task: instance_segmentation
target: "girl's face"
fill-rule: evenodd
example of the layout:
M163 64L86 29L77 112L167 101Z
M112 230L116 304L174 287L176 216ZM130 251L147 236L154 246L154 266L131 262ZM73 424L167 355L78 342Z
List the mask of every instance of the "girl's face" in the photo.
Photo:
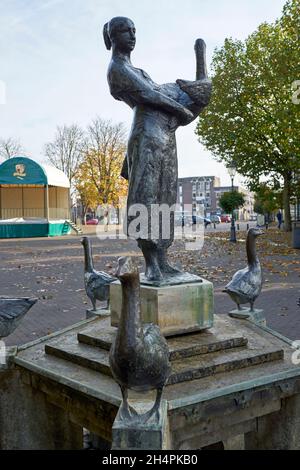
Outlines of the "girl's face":
M134 24L131 20L124 20L117 26L114 32L113 42L118 50L127 53L131 52L134 49L136 41L136 35L135 37L136 32Z

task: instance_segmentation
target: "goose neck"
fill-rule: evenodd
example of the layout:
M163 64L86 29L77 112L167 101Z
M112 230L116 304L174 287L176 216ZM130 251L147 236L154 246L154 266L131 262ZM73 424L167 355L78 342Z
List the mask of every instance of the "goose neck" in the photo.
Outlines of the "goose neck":
M90 272L92 272L94 268L93 266L92 253L92 249L90 243L89 242L85 244L84 245L84 249L85 267L85 271Z
M125 281L123 280L121 281L122 287L122 305L120 322L119 329L121 335L126 335L127 340L133 339L141 334L142 327L140 307L140 292L139 279L138 274L137 276L133 276Z
M256 251L256 241L255 237L251 236L248 236L247 241L247 252L248 264L250 265L254 265L259 263L259 262Z

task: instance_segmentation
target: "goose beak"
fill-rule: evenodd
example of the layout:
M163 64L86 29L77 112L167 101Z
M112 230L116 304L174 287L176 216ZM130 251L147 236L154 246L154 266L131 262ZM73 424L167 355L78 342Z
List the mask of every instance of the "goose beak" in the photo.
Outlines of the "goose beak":
M119 258L118 263L118 267L116 272L115 275L118 279L129 274L131 274L135 272L138 272L136 264L133 258L129 256L127 256Z

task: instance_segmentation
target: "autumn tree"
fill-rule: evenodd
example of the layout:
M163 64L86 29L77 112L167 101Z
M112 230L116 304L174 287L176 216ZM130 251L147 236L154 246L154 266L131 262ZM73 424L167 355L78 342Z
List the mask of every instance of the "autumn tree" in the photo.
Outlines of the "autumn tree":
M76 173L75 180L75 184L76 192L80 200L82 207L82 214L85 221L86 214L89 208L96 209L99 203L98 192L96 187L93 183L87 176L88 169L85 161L80 163Z
M126 144L125 131L122 124L114 124L110 121L106 121L96 117L88 127L82 161L79 166L76 176L76 188L79 194L89 206L95 208L99 205L113 205L117 208L119 204L119 198L125 196L127 192L127 182L120 176L126 150Z
M69 180L71 187L73 187L73 181L82 160L82 155L84 140L84 133L78 125L74 124L70 126L57 127L56 133L53 141L46 144L45 149L45 154L47 159L51 164L65 173Z
M244 42L226 38L223 48L215 51L212 65L213 75L213 96L210 104L201 115L197 128L199 139L214 155L218 159L226 163L235 162L238 172L247 179L249 188L253 190L258 188L261 180L267 180L269 185L277 186L281 184L283 191L283 206L285 213L285 230L291 230L290 205L293 187L293 174L300 169L300 105L294 104L292 87L296 80L300 80L299 44L300 32L300 17L299 12L300 0L289 0L284 8L282 17L273 24L264 23L251 35Z
M279 188L277 191L270 187L265 183L261 183L257 188L255 194L254 211L259 214L264 214L262 215L268 214L268 218L270 219L270 215L280 208L281 208L282 192Z
M18 140L14 138L9 138L7 139L0 139L0 157L5 160L11 158L12 158L24 153L24 150L22 146Z
M241 207L245 204L245 198L243 194L235 190L234 191L226 192L220 197L219 203L220 207L224 210L224 212L228 214Z

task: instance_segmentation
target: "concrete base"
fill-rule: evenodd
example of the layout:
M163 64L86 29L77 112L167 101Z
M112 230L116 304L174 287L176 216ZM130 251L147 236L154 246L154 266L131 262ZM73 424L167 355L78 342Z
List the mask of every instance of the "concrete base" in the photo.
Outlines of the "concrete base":
M159 287L147 285L141 285L141 312L143 322L158 324L164 336L170 336L207 329L213 326L214 305L213 284L202 278L200 282ZM121 309L122 299L122 291L120 281L115 281L110 286L111 318L111 326L118 326Z
M244 319L248 320L263 326L266 326L266 320L264 316L264 311L261 309L254 309L254 311L251 311L250 308L243 307L242 310L235 309L229 312L229 316L233 318Z
M163 401L159 410L159 415L158 417L154 415L145 423L137 422L136 418L132 421L121 419L119 411L112 427L112 450L160 450L169 449L169 435L167 409L167 402ZM149 410L149 403L136 402L132 404L134 408L139 414L143 414ZM150 407L154 404L152 403Z
M104 309L99 308L95 310L91 309L87 309L86 312L86 319L89 319L95 317L102 317L109 316L110 314L110 310L103 308Z

